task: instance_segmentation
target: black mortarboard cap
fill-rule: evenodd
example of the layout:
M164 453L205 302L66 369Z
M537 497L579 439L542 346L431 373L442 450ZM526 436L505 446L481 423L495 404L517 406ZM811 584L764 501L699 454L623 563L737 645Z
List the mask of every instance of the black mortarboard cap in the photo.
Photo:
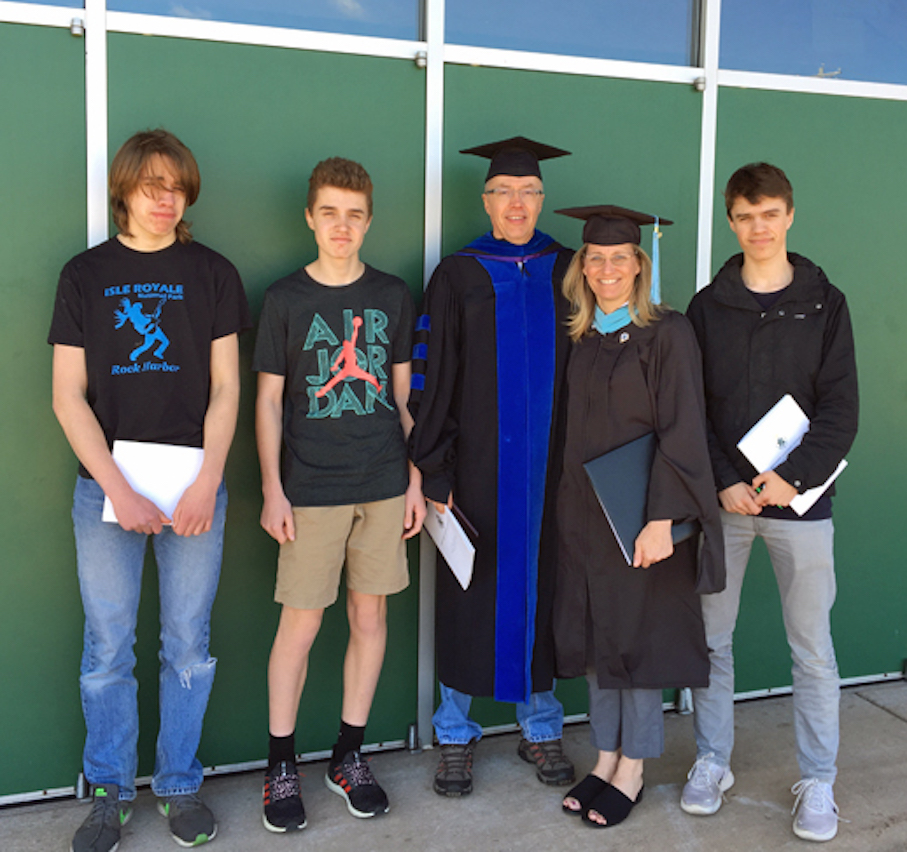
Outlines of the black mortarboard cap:
M656 220L654 216L614 205L593 205L593 206L565 208L554 212L582 220L586 223L583 229L583 242L598 245L617 245L627 243L639 245L641 241L640 225L656 224ZM658 225L671 225L674 221L658 217L657 221Z
M505 175L517 177L530 176L541 178L539 161L569 155L571 152L520 136L461 150L460 153L480 156L491 160L485 181L497 175Z

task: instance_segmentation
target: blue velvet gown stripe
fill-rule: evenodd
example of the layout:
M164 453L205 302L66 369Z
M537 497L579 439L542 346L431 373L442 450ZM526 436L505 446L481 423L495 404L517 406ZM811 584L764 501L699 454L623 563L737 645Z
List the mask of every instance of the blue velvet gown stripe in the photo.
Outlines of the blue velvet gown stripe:
M490 275L495 292L498 414L498 514L495 649L495 699L513 702L528 700L532 687L531 669L537 602L538 555L547 466L554 374L554 302L551 279L556 253L530 259L521 266L517 262L477 257Z

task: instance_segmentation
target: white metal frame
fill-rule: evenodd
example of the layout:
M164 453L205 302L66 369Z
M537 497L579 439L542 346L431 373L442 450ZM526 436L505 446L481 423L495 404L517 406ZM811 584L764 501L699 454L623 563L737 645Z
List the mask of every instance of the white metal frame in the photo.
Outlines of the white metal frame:
M444 75L445 61L444 48L445 0L424 0L424 36L426 40L426 97L424 227L424 255L423 278L425 285L441 258L444 101ZM420 741L430 748L433 743L432 719L435 693L435 575L437 551L428 535L420 535L417 704L416 732Z
M424 276L426 283L441 255L444 115L444 70L447 63L576 75L692 85L703 93L696 265L697 289L710 281L715 185L715 155L719 88L724 87L907 101L907 86L719 69L721 0L701 0L700 21L701 66L677 66L445 44L445 0L422 0L425 16L423 38L413 41L111 11L106 10L106 0L84 0L84 9L0 0L0 22L70 28L76 20L85 24L87 243L92 246L109 236L106 181L108 141L107 102L107 32L119 32L294 49L413 60L426 69ZM428 747L432 741L431 717L434 701L434 548L424 535L420 551L419 665L417 711L418 731ZM0 806L45 796L70 795L74 787L0 798ZM843 682L862 683L899 677L901 673L885 673ZM748 693L737 698L783 694L789 687ZM210 769L214 773L249 768L245 765Z
M109 225L107 187L108 156L107 41L106 0L85 0L84 36L85 40L85 97L86 121L87 241L89 248L105 240L109 237Z
M871 83L833 78L818 78L719 69L721 0L700 0L702 66L675 66L451 44L444 43L445 0L422 0L425 12L425 31L421 40L406 40L122 12L106 11L106 0L86 0L84 9L0 0L0 22L66 27L80 17L85 25L88 245L92 245L108 237L106 201L107 140L106 35L109 31L380 57L422 60L426 69L425 271L425 280L440 257L444 82L444 68L447 63L576 75L693 85L703 92L696 264L697 289L710 281L715 184L715 152L719 88L728 87L907 101L907 85Z
M720 22L721 0L702 0L701 13L702 76L697 87L702 91L699 194L696 265L696 286L699 291L711 281L711 256L714 201L718 98L718 63L720 40Z

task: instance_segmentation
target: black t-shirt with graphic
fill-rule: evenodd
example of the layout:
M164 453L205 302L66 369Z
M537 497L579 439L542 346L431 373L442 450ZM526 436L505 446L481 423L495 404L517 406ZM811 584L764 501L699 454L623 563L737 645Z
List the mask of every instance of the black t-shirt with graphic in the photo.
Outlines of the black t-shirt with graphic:
M283 479L284 491L293 506L343 505L387 499L404 493L408 481L405 444L392 387L392 364L410 361L414 306L405 282L367 266L361 278L346 286L322 286L301 269L271 285L265 294L252 369L285 377Z
M209 400L211 341L251 327L251 319L240 277L226 258L198 243L177 243L157 252L134 251L113 238L72 258L61 273L48 342L84 348L88 381L87 400L102 427L110 447L116 438L200 447L203 440L203 423Z

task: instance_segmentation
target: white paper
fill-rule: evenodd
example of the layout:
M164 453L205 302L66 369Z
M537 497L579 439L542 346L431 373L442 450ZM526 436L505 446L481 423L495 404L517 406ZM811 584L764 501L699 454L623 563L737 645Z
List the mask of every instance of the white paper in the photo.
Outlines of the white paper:
M465 591L471 583L475 553L475 548L459 522L450 509L446 509L443 514L438 512L429 501L427 508L427 513L423 527L428 531L452 572Z
M152 501L170 519L186 488L194 482L200 470L203 459L203 449L199 448L144 442L116 440L113 446L113 457L130 486L138 493ZM102 521L116 523L117 519L111 501L105 496Z
M786 394L754 425L738 443L737 447L756 469L761 473L775 468L787 458L790 452L800 444L809 427L809 420L801 408L790 394Z
M836 469L824 484L808 490L801 494L797 494L791 501L789 505L799 516L803 515L811 508L845 468L848 463L846 459L841 461Z
M760 473L774 469L786 460L789 455L801 442L809 427L809 419L791 395L787 394L758 421L736 445ZM849 463L844 459L824 483L794 497L788 505L800 516L804 515L818 500Z

